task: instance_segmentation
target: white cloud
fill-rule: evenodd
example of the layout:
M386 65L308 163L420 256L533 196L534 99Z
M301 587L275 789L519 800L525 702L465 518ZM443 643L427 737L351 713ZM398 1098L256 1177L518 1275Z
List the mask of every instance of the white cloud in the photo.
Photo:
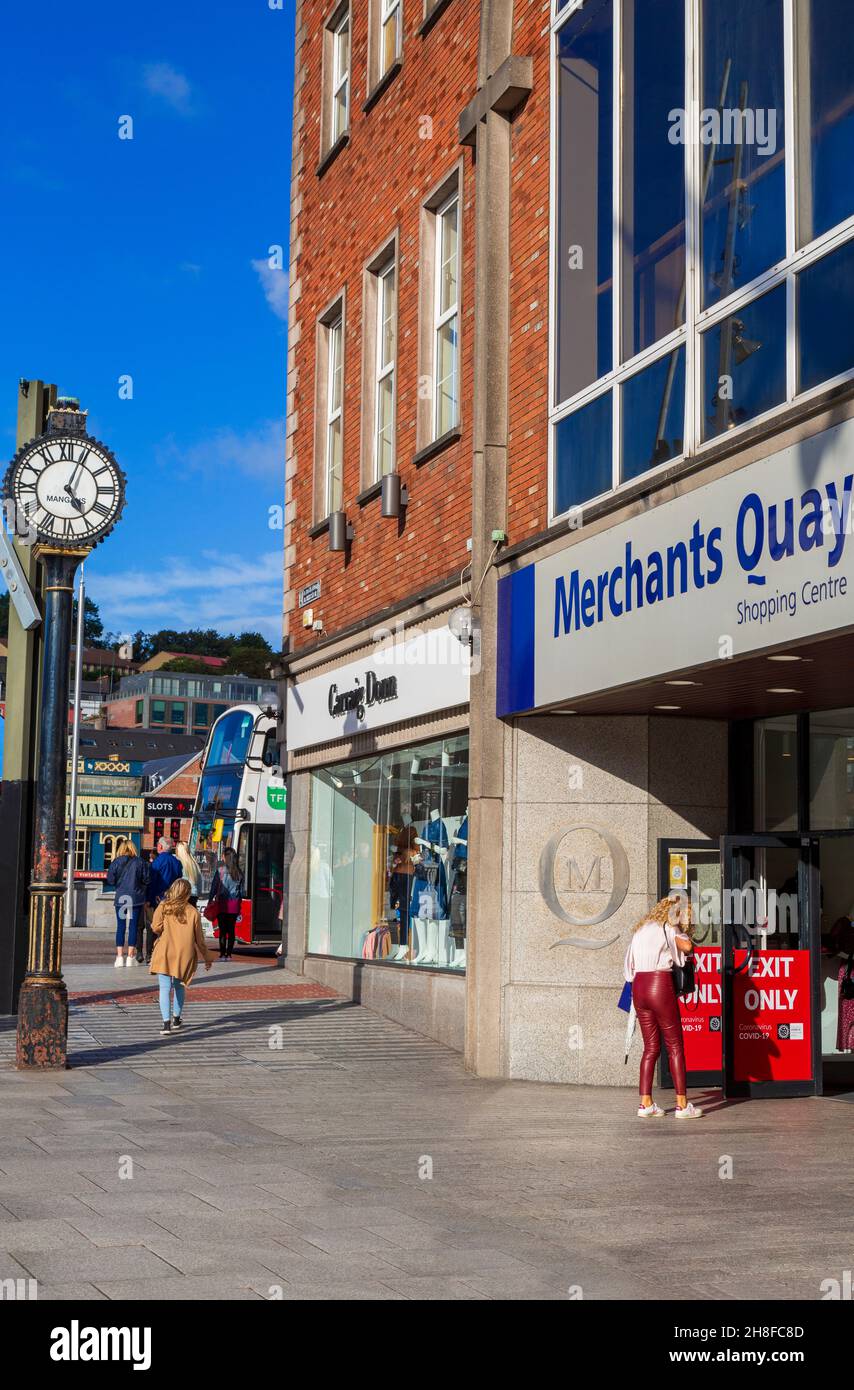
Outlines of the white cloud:
M192 108L192 89L187 77L167 62L146 65L143 71L143 85L149 93L160 98L175 111L183 115L190 115Z
M289 281L288 272L284 269L275 269L269 263L268 259L262 258L251 261L252 268L256 271L268 304L275 315L283 321L287 321L288 315Z
M241 435L230 427L224 427L194 444L182 448L172 436L162 443L156 451L157 462L173 471L193 472L203 471L212 476L219 474L225 476L236 471L257 479L274 481L281 488L284 475L284 420L271 420Z
M201 550L196 558L166 557L152 569L130 569L107 574L87 573L87 591L99 606L106 629L128 634L140 628L148 632L164 628L213 628L220 632L260 631L277 651L281 645L283 562L281 549L263 553L250 560L226 558L214 551Z

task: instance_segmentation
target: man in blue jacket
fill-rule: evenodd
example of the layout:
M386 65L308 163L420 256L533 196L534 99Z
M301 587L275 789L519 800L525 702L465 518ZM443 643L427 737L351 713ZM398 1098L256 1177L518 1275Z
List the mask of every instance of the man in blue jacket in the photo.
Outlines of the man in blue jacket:
M145 945L145 961L150 962L153 940L151 925L154 910L163 898L173 882L182 876L183 870L180 862L174 853L171 840L160 838L157 844L158 854L151 863L148 883L147 896L148 911L146 915Z

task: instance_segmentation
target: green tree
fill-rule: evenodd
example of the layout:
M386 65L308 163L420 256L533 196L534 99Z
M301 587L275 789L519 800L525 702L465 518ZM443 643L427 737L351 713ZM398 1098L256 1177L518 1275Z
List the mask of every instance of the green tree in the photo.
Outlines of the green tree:
M97 604L87 595L84 602L84 646L103 649L108 647L109 643L105 638L104 627ZM72 630L76 635L77 613L77 600L75 599L73 605L73 623ZM106 636L111 637L112 633Z

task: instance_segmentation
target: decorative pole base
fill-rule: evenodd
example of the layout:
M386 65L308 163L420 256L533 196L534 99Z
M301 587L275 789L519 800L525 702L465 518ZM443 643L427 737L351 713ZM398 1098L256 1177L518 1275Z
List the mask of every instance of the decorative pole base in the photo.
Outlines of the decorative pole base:
M68 997L65 982L60 978L40 979L29 977L22 984L19 997L16 1060L16 1069L61 1070L67 1069Z
M55 1070L67 1068L68 997L66 986L61 974L61 960L63 917L63 884L55 878L48 881L31 883L30 892L30 951L27 973L21 987L18 1008L16 1063L17 1069Z

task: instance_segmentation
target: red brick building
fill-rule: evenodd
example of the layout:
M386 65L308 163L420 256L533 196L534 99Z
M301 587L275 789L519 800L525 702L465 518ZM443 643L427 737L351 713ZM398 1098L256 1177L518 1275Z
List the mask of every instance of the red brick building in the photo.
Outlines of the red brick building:
M360 972L362 997L461 1048L465 1040L469 826L479 795L472 742L489 736L471 728L471 617L494 600L494 561L509 529L527 535L545 523L548 329L548 6L522 0L492 33L486 8L470 0L301 0L297 7L288 366L285 649L289 652L287 730L291 825L296 853L290 876L289 953L291 964L347 990ZM508 138L504 188L478 171L482 132L497 119ZM498 224L517 247L511 282L506 247L475 259L482 225ZM510 439L514 446L514 476L498 506L484 490L499 453L504 468ZM498 411L477 379L494 382L501 398ZM384 967L370 967L376 945Z

